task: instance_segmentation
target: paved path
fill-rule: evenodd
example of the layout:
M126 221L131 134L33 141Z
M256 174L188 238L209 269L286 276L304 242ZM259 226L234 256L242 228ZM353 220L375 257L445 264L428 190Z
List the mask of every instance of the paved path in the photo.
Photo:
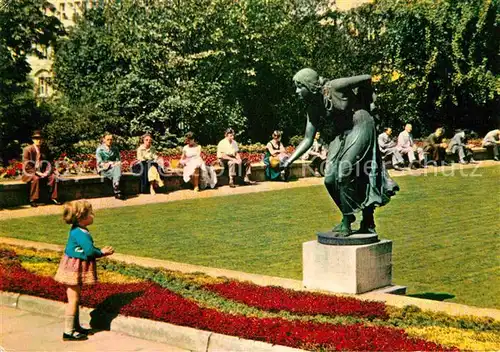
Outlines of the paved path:
M196 192L189 190L178 190L165 194L158 194L154 195L144 194L132 197L125 201L117 200L113 197L95 198L89 200L92 204L94 209L113 208L127 206L142 205L191 199L195 199L269 191L318 185L323 185L323 178L307 177L286 183L282 182L261 182L252 186L242 186L233 189L227 186ZM447 175L479 175L481 167L500 165L500 163L492 160L487 160L475 165L465 165L455 164L445 167L429 167L425 169L399 171L389 170L391 177L410 176L430 177L441 172ZM43 206L32 208L28 205L13 209L6 209L0 210L0 221L8 219L33 216L59 214L61 213L61 207L53 205Z
M140 351L160 351L179 352L188 351L176 347L150 341L143 340L118 333L109 331L101 332L89 337L89 341L67 342L62 341L63 317L56 318L7 307L0 306L0 351L10 352L19 351L27 352L28 351L100 351L115 352Z

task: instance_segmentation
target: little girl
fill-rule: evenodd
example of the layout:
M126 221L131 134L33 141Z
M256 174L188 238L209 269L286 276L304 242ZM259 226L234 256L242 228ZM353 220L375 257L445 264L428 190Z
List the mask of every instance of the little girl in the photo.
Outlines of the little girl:
M57 272L54 279L66 285L67 289L68 304L65 313L65 329L63 335L63 341L78 341L87 340L87 335L91 334L91 330L82 328L79 321L79 305L81 289L83 284L95 284L97 281L96 258L110 255L114 253L114 249L109 246L104 247L100 249L94 246L92 237L86 227L93 223L94 216L91 204L87 201L74 201L64 204L63 218L66 223L72 225L66 247Z

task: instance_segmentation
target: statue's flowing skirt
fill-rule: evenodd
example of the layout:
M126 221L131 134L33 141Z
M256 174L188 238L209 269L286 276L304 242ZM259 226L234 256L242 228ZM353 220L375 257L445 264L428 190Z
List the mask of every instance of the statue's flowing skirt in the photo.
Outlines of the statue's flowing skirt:
M390 178L382 161L380 152L377 143L377 137L373 118L366 110L357 110L353 116L353 128L342 132L330 143L325 175L325 184L332 197L344 215L354 214L368 207L382 206L389 202L390 198L400 187Z

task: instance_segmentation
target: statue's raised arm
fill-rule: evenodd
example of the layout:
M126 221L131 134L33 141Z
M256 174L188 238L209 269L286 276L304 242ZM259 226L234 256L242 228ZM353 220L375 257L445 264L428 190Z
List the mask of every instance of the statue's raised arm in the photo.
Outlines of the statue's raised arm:
M353 77L335 79L329 82L329 86L338 91L343 91L347 89L351 89L352 90L359 87L363 85L371 86L371 75L366 75L365 75L351 76Z

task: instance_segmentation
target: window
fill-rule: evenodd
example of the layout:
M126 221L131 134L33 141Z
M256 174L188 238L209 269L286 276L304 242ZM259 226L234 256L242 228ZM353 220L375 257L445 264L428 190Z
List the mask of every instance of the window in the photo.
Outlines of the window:
M42 98L49 97L51 94L51 86L50 88L51 78L48 71L43 70L41 71L35 75L36 80L35 78L36 86L35 85L36 92L36 96Z
M66 14L66 12L65 3L63 3L59 4L60 19L63 20L69 19L68 18Z
M38 80L38 95L42 97L46 96L47 92L47 81L45 77L39 77Z

